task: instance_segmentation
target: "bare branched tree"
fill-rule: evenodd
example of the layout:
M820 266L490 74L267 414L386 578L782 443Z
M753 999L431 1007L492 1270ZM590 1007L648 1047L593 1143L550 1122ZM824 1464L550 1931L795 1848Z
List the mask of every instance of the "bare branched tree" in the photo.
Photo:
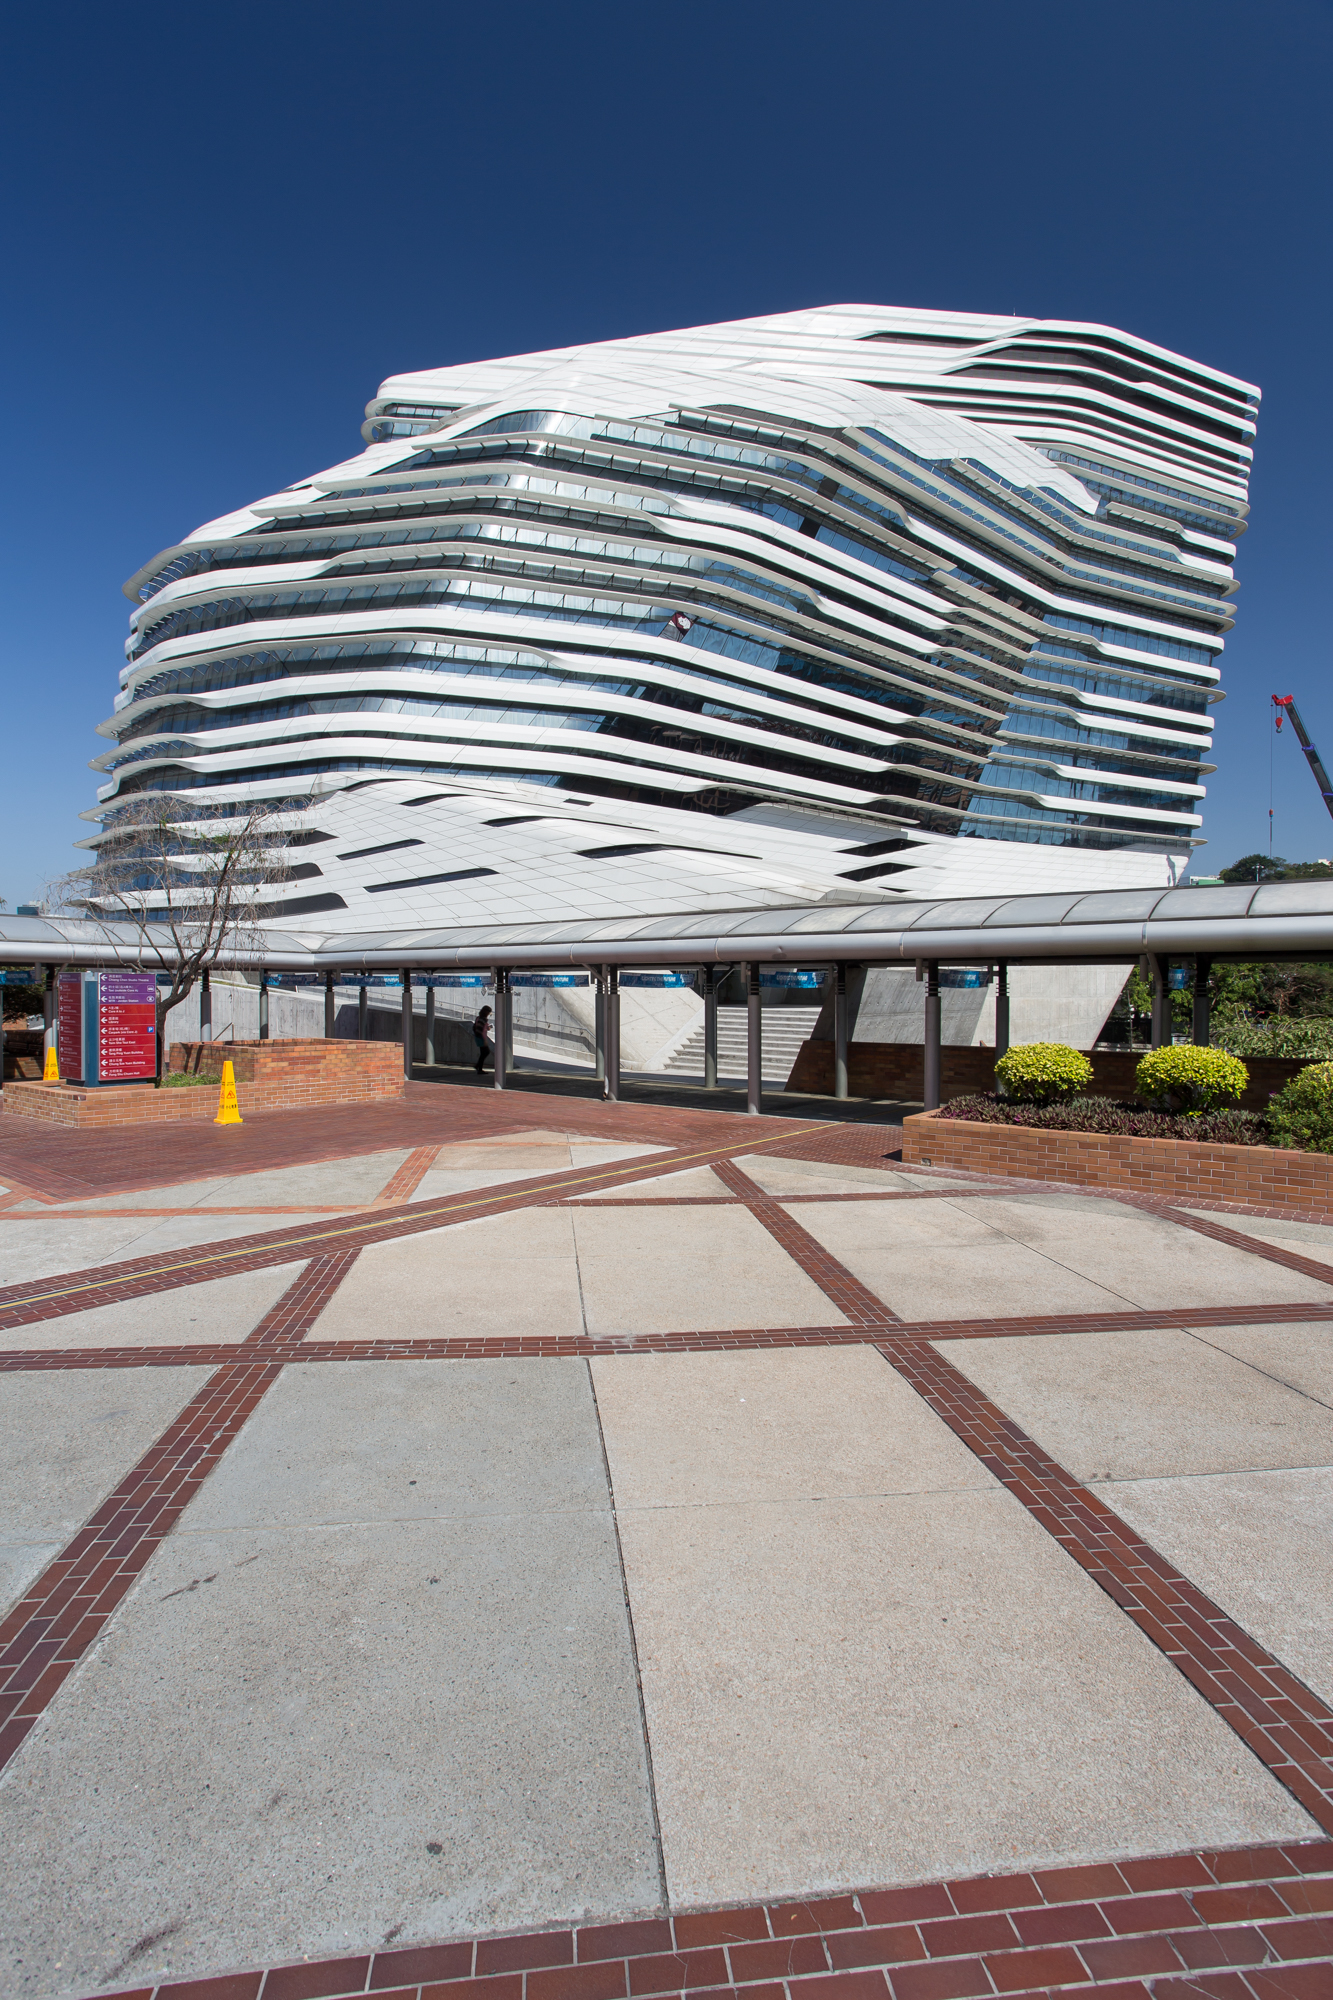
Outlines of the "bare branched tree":
M273 890L292 876L285 852L291 837L291 808L267 802L245 802L240 809L200 804L166 792L147 792L118 800L106 819L93 864L65 876L48 891L47 909L76 909L88 920L131 927L136 938L128 959L141 971L167 975L170 984L158 984L156 1006L157 1074L162 1079L165 1017L192 992L204 972L260 952L262 920L272 913Z

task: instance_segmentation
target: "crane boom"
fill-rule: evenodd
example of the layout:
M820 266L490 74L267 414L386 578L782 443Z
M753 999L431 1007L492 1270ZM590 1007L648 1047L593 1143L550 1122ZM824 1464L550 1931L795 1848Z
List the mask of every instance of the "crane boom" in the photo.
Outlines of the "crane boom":
M1305 727L1292 695L1281 697L1274 695L1271 699L1277 712L1276 727L1280 732L1284 712L1290 716L1295 733L1318 784L1327 809L1333 817L1333 786L1317 749Z

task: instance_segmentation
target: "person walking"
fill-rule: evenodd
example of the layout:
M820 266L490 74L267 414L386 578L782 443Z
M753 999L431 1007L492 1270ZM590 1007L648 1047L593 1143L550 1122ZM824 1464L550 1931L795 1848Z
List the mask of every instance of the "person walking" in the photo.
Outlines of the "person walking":
M481 1008L472 1025L478 1053L475 1068L478 1075L482 1074L487 1053L490 1052L494 1067L494 1043L491 1033L490 1018L492 1010L488 1004Z

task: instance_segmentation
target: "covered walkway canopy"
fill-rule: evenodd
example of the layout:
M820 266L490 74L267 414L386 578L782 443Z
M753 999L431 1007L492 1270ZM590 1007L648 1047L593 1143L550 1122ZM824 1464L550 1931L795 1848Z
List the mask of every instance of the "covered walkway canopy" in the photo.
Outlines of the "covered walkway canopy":
M944 965L998 966L997 1047L1008 1045L1004 970L1008 965L1128 963L1147 957L1154 987L1154 1041L1160 1038L1166 1016L1166 965L1174 958L1196 963L1194 1039L1208 1039L1206 982L1197 969L1216 961L1333 958L1333 875L1328 880L934 900L835 902L624 920L568 918L542 923L362 931L288 931L266 923L261 941L234 944L225 962L252 971L323 974L331 997L335 973L348 980L390 971L404 975L405 1054L410 1057L410 974L489 969L496 982L497 1048L509 1048L509 975L516 971L587 969L597 977L604 1028L604 1064L609 1094L618 1093L618 973L623 967L692 968L703 970L707 1039L715 1082L715 967L743 965L749 970L749 1108L759 1109L761 1064L759 974L762 966L830 966L837 971L834 1024L836 1095L846 1095L846 968L915 963L924 979L925 1103L939 1102L939 968ZM138 927L86 918L0 916L0 965L43 966L49 989L58 966L169 965L173 945L165 926ZM496 1085L503 1088L506 1062L496 1061ZM47 1026L51 1033L52 999L48 991Z

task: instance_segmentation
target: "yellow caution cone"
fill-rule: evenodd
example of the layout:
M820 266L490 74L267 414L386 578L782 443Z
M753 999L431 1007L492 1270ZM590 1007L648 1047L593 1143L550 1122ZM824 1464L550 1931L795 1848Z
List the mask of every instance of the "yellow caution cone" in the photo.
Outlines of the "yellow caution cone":
M43 1084L59 1084L61 1080L59 1072L56 1047L53 1043L46 1051L43 1079Z
M243 1122L239 1110L235 1084L233 1063L229 1060L224 1063L217 1113L214 1122L220 1125L238 1125Z

